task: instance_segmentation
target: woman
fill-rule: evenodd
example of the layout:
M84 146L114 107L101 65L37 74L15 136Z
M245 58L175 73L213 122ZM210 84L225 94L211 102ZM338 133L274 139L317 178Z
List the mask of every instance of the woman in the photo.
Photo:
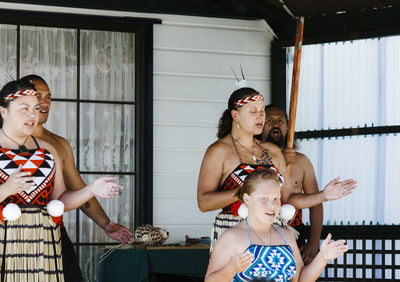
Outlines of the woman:
M237 192L238 198L245 203L248 208L248 217L243 221L223 234L218 241L212 253L206 276L205 281L250 281L261 278L265 281L315 281L320 275L328 261L336 258L348 250L344 240L330 242L331 237L330 233L322 244L318 254L311 263L304 267L302 259L294 237L286 229L274 224L275 219L279 212L281 201L281 187L280 179L274 170L268 169L266 170L257 170L247 177L243 185Z
M0 111L1 115L0 124L0 196L0 238L1 246L0 251L1 281L64 281L61 254L60 230L56 219L50 217L45 207L50 200L58 199L64 203L64 210L68 211L79 207L95 196L106 198L111 198L118 194L122 186L114 183L115 178L110 177L100 178L80 191L66 192L62 173L57 173L56 168L62 165L54 147L47 143L32 136L39 117L39 104L37 94L33 85L27 82L13 81L6 84L0 92ZM2 210L8 203L15 203L20 207L22 214L16 221L6 220L2 215Z
M349 194L355 187L356 181L350 180L340 182L336 179L330 182L322 192L305 195L292 193L292 184L287 172L284 158L279 148L270 142L262 143L252 137L262 133L265 119L264 104L264 99L258 92L251 88L242 88L233 92L228 101L228 109L224 111L219 123L217 137L220 139L208 148L204 156L199 175L197 197L199 207L202 212L215 210L223 208L222 212L218 214L213 224L211 250L215 242L222 233L230 227L235 225L242 219L237 215L240 203L235 195L237 188L241 186L246 176L256 169L272 168L278 171L285 180L281 194L283 203L290 203L298 209L308 208L328 200L334 200Z

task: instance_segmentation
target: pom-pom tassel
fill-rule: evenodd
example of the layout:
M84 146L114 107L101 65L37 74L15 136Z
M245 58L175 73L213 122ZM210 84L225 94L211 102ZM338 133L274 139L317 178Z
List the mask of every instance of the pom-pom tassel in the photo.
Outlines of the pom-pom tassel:
M21 215L21 210L17 204L13 203L9 203L4 207L1 206L1 215L0 219L4 224L5 220L9 221L13 221L18 219Z
M242 203L238 210L238 214L240 217L244 219L247 218L248 214L248 210L247 206L243 203Z
M55 226L59 226L62 224L64 209L64 203L61 201L57 200L53 200L49 202L46 207L49 214L52 218L53 222L57 225Z
M280 207L280 212L279 214L281 219L287 223L294 217L296 213L296 209L292 205L288 204L285 204Z

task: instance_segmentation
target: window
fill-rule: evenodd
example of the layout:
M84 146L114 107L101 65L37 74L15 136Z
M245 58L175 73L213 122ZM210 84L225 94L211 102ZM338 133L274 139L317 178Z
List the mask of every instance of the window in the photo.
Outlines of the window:
M62 14L28 13L17 11L9 12L5 11L0 22L0 82L3 86L8 81L32 74L40 75L48 82L52 95L52 104L49 119L44 127L69 140L75 157L75 162L84 180L88 184L98 177L106 175L115 175L124 188L123 195L111 200L99 200L110 219L131 229L140 224L152 222L152 197L152 28L153 20L101 17ZM64 214L64 221L70 238L77 243L82 270L87 280L92 280L98 252L94 245L104 245L113 242L93 221L78 211L72 211Z
M399 76L400 72L400 56L397 51L400 46L400 36L303 46L296 127L297 134L302 136L298 143L299 150L307 155L312 161L321 187L337 176L344 178L355 178L358 182L358 187L350 197L324 204L324 224L399 224L396 200L400 195L399 187L400 175L394 171L400 160L400 151L398 147L400 140L398 135L400 120L400 99L398 93L400 86ZM293 55L293 48L288 48L287 53L287 101L289 101ZM368 130L369 134L359 135L364 130Z

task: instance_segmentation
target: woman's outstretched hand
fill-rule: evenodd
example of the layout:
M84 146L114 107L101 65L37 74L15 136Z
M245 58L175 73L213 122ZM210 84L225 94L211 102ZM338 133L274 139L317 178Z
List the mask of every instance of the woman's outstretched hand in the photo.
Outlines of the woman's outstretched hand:
M343 181L339 181L340 179L341 178L337 177L327 184L324 189L323 193L325 194L325 199L328 200L326 201L339 199L352 193L352 190L356 189L357 183L356 181L352 179L348 179Z
M112 198L119 194L119 193L123 188L123 186L119 184L115 183L116 178L114 177L102 177L97 179L91 184L92 188L92 192L96 197L105 198Z
M329 233L325 240L323 242L320 248L320 252L322 256L322 257L325 261L329 261L333 259L335 259L342 255L346 252L348 251L348 246L344 243L347 241L343 240L331 241L332 235Z

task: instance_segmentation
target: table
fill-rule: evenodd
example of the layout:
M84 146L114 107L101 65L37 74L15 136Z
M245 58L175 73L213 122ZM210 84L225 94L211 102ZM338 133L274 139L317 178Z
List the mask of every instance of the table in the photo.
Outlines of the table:
M207 269L209 257L209 246L183 246L181 247L174 246L148 247L144 249L120 249L116 250L98 265L97 273L98 281L104 282L113 281L125 281L144 282L148 281L150 274L168 274L195 277L204 277Z

